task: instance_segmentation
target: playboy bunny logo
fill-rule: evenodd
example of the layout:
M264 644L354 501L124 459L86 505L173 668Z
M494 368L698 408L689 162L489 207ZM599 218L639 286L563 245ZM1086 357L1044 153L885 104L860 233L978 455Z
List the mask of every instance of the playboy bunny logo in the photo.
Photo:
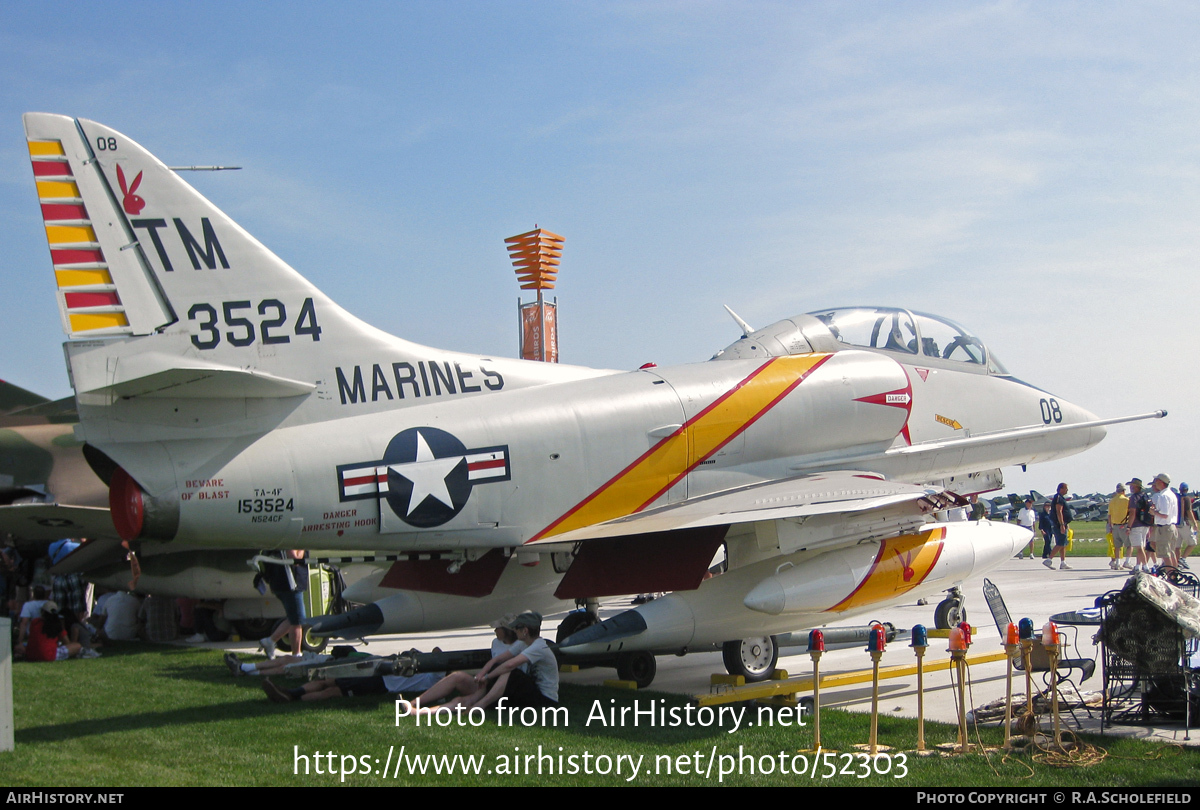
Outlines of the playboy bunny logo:
M911 581L915 574L912 564L913 558L913 552L911 549L902 555L897 549L896 553L902 564L903 568L903 581L907 582Z
M139 214L145 206L145 200L135 193L142 180L142 172L138 173L131 185L127 187L125 176L121 166L117 164L117 174L119 183L123 196L122 204L126 213L133 215Z

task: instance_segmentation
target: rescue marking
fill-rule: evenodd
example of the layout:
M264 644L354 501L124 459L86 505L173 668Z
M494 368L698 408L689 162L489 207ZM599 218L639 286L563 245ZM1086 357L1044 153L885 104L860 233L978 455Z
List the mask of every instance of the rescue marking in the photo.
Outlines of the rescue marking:
M962 429L962 425L956 420L943 416L939 414L935 414L935 420L950 427L955 430L959 430Z

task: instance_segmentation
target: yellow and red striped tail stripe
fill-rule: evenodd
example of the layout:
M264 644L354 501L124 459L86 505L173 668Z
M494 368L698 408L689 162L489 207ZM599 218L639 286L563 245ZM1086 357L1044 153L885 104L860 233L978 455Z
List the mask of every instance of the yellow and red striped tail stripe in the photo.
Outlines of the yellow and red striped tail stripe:
M123 333L128 331L129 322L61 141L55 140L29 140L28 147L60 298L60 306L69 334Z

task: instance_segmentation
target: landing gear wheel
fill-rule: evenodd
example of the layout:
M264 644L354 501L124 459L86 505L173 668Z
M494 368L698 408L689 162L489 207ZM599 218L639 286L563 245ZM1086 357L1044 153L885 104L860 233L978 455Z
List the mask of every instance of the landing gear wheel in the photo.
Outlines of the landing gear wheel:
M272 619L246 619L234 621L233 625L242 639L249 640L255 640L270 635L273 631L276 625L276 620Z
M935 629L950 629L967 620L967 611L961 601L953 598L949 598L940 602L935 609L934 616Z
M209 642L219 642L227 640L233 628L231 624L222 617L215 610L204 608L197 608L194 613L194 622L196 631L202 633Z
M558 626L555 639L556 643L560 644L569 636L585 628L598 623L598 617L587 611L577 610L569 613Z
M723 661L729 674L743 676L747 682L759 682L767 679L774 673L778 657L778 645L774 636L761 636L726 642L722 649Z
M621 680L635 681L639 689L644 689L651 685L655 677L657 668L656 657L647 651L621 653L618 657L616 668L618 676Z
M301 644L305 652L321 653L326 647L328 643L328 638L313 635L311 629L307 627L302 627L302 639ZM277 649L290 654L291 648L289 637L285 635L276 644ZM272 630L277 628L282 624L286 622L286 619L278 621Z

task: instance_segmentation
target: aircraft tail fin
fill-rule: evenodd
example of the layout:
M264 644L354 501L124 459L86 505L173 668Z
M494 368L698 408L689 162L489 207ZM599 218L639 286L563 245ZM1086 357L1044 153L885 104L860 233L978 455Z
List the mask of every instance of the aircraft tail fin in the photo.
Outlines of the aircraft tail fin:
M100 123L58 115L31 113L23 116L29 151L55 273L64 332L71 338L153 334L184 320L202 326L195 348L212 349L227 341L235 346L300 338L316 340L319 334L315 317L301 318L301 308L308 316L322 294L139 144Z
M585 369L475 356L423 347L373 328L346 312L139 144L105 125L61 115L30 113L23 116L28 147L53 265L72 383L80 410L81 431L93 442L104 436L145 442L151 421L175 435L197 435L205 424L216 434L260 431L286 417L298 422L324 419L422 404L432 397L468 396L604 373Z

